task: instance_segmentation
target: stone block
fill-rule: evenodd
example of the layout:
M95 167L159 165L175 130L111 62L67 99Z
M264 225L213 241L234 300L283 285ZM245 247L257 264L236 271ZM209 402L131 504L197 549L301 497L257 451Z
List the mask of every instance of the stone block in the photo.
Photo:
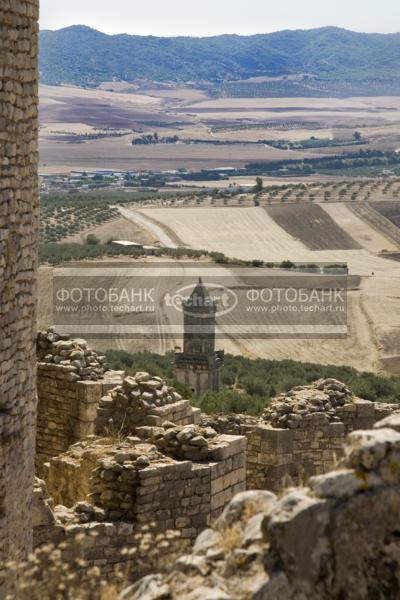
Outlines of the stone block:
M76 383L77 397L80 401L88 403L99 403L99 402L103 395L102 390L102 383L97 381L79 381Z
M222 434L224 435L219 436L218 440L222 445L219 447L215 448L210 451L210 456L212 460L217 461L221 461L241 452L246 452L247 441L244 436L236 436L228 435Z
M359 399L354 402L356 408L356 412L357 418L364 418L362 419L368 418L373 420L375 416L375 406L373 402Z

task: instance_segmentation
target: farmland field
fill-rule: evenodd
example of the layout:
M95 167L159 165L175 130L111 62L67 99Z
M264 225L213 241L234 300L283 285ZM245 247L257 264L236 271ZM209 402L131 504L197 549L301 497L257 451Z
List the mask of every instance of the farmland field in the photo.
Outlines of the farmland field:
M394 242L357 216L349 206L344 203L330 203L326 202L320 206L333 220L342 230L346 232L361 246L373 253L380 253L385 250L390 251L396 251L398 247Z
M137 89L134 85L111 83L90 90L64 86L40 86L40 147L41 155L40 172L45 173L68 172L72 170L114 169L131 170L165 170L183 168L195 170L223 167L239 167L253 161L269 161L309 157L357 151L358 146L321 147L310 150L278 150L264 144L256 145L259 140L288 140L293 142L314 139L351 140L356 128L366 139L360 147L370 149L397 149L400 145L399 121L400 97L337 98L231 98L209 99L205 91L170 85L165 89L156 89L150 81L147 89ZM154 132L161 138L176 135L180 139L177 144L165 144L132 146L132 137Z
M387 172L382 179L348 178L333 170L315 171L308 177L303 174L302 165L288 177L271 169L271 177L264 177L265 187L255 200L252 190L237 196L206 192L201 199L190 193L170 199L150 199L147 207L122 205L104 208L105 214L89 214L82 228L83 212L69 216L68 210L47 216L47 240L66 238L80 243L91 230L103 242L114 236L134 241L164 244L220 252L229 257L278 263L285 260L304 263L329 262L348 264L352 283L348 296L349 335L346 339L300 340L224 340L220 343L229 352L280 359L297 357L305 361L350 365L362 369L400 374L400 262L389 258L400 251L400 213L396 199L400 197L399 181L389 177L396 168L385 155L378 170ZM336 98L210 98L206 91L172 84L160 89L150 81L147 86L115 83L102 84L99 89L43 86L41 90L40 169L42 174L109 169L146 172L162 170L175 171L244 167L249 163L269 163L293 159L300 160L370 150L398 150L400 146L400 97ZM215 173L207 180L196 180L189 172L183 184L210 187L227 187L231 184L253 185L256 180L245 173L222 180ZM42 266L40 272L42 326L51 323L49 309L52 267ZM142 135L156 133L158 141L177 135L178 142L135 143ZM149 349L163 352L181 340L148 341ZM115 343L119 348L139 349L136 343L121 336ZM327 140L326 146L303 148L300 142ZM358 138L356 131L361 135L360 145L329 145L329 141L346 143ZM272 147L267 141L279 141L280 149ZM64 230L54 233L61 219ZM286 141L299 143L289 150ZM173 177L170 185L178 185Z
M249 260L258 259L277 262L288 259L300 262L314 263L321 262L348 263L350 275L361 277L359 284L348 292L348 321L350 332L347 340L271 340L240 342L240 352L250 356L263 356L279 359L288 358L295 354L303 360L337 364L349 364L361 370L387 371L393 374L399 374L399 364L400 350L398 341L400 330L400 263L393 260L387 260L377 255L371 248L377 248L386 241L381 231L363 243L361 235L357 232L357 241L361 247L357 249L310 250L301 240L295 238L282 228L261 207L245 208L156 208L141 209L142 213L173 229L187 246L223 252L227 255ZM359 231L361 217L355 216L355 231ZM351 212L349 210L347 230L351 230ZM343 240L343 231L338 224L337 229L341 232L339 239ZM296 205L287 205L289 211ZM340 218L343 224L344 217L342 212ZM387 240L386 247L390 246L391 241ZM372 230L370 224L365 232ZM305 239L306 232L301 237Z
M318 205L312 204L291 205L289 209L284 205L275 204L265 209L274 220L293 237L300 240L311 250L347 250L360 248L360 245L347 233L337 225L333 219Z
M151 245L157 240L149 231L144 229L137 224L130 222L123 218L120 218L88 229L83 232L63 238L63 242L80 243L84 243L88 234L91 233L95 235L101 243L107 243L110 239L117 240L124 240L146 245Z

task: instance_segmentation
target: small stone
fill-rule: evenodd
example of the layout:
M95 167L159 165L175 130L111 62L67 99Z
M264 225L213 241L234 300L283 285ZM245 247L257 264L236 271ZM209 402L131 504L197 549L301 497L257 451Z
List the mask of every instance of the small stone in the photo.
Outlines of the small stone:
M151 379L150 374L146 372L137 372L134 377L134 378L138 384L139 383L147 381Z
M202 436L198 436L200 435L190 438L190 445L191 445L198 447L207 447L208 445L208 443L206 439Z
M124 388L129 390L138 388L138 384L134 377L128 376L123 380L123 386Z
M209 572L210 568L206 561L203 557L194 555L186 555L182 556L176 561L175 565L177 570L183 573L188 574L193 573L197 573L204 576Z
M146 456L144 455L140 455L136 460L136 466L141 469L148 467L151 463L150 459Z

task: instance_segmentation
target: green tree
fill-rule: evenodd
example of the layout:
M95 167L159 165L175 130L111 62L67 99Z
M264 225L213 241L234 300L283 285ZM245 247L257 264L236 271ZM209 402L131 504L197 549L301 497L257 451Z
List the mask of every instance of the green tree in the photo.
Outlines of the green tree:
M260 177L256 177L256 184L254 188L254 192L257 193L263 192L262 191L264 186L263 179Z
M86 241L88 245L97 245L101 242L100 241L95 234L88 234L86 238Z

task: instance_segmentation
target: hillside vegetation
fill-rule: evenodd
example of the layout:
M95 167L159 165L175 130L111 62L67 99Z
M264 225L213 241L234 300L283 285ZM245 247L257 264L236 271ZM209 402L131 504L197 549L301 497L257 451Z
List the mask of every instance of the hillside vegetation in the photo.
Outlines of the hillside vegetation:
M381 80L399 79L398 67L400 56L400 34L363 34L332 27L309 30L286 31L248 36L226 35L204 38L179 37L165 38L150 36L115 35L110 36L85 26L74 26L55 31L43 30L40 36L40 67L42 82L49 84L95 85L105 81L147 79L162 81L232 81L257 76L270 76L275 77L302 74L328 80Z
M197 399L192 398L192 403L198 406L206 413L241 413L255 415L260 413L273 397L298 385L309 384L320 378L335 378L345 383L359 397L373 401L388 402L399 402L400 378L387 378L367 372L361 373L350 367L345 366L321 365L290 360L279 361L263 359L252 360L241 356L234 356L227 354L221 374L222 386L221 392L210 392ZM166 378L176 387L188 397L192 396L190 390L184 388L174 380L173 351L163 355L147 352L131 353L119 350L109 350L106 354L112 369L124 370L131 374L143 370Z

